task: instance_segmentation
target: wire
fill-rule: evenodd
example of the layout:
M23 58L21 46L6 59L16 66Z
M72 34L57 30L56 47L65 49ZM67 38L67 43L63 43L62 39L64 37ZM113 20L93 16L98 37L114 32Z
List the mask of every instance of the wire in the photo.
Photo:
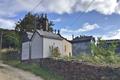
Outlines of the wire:
M36 7L32 7L34 8L29 11L31 12L37 8L37 6L38 8L42 1L43 0L41 0L40 1L37 5L34 6Z
M76 18L75 21L74 20L72 24L71 22L71 26L73 26L76 21L76 24L79 20L78 19L82 16L84 15L82 14ZM95 0L92 0L88 5L88 6L85 10L85 12L88 11L89 7L92 5Z

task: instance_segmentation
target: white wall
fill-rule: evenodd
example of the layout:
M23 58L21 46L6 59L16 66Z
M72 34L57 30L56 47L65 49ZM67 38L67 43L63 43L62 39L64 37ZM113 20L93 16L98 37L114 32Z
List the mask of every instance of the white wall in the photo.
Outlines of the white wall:
M39 36L40 35L36 32L33 36L31 44L31 59L36 59L43 58L43 38Z
M51 39L47 38L43 38L43 45L44 43L43 47L44 51L43 49L43 57L46 58L51 56L50 49L51 46L56 47L58 47L60 51L61 54L62 52L62 40Z
M22 44L22 52L21 59L24 60L28 60L29 58L29 43L31 42L25 42L23 43Z
M66 40L65 39L61 42L63 42L63 54L62 52L63 56L72 56L72 44Z

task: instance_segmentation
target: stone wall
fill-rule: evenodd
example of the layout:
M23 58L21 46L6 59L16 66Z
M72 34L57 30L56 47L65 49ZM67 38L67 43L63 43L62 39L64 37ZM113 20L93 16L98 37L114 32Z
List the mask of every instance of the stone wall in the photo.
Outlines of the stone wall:
M82 62L68 61L59 60L47 59L41 59L39 63L40 63L40 66L47 68L52 71L64 77L65 80L120 80L120 69L118 68L113 68L101 66L93 65Z

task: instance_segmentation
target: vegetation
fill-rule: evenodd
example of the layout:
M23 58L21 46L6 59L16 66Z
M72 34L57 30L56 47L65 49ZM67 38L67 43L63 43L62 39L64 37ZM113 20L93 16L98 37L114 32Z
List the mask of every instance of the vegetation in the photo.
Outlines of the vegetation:
M50 51L52 55L52 57L56 58L59 57L60 57L60 52L58 47L54 47L52 46L50 47Z
M20 48L20 40L19 42L20 38L19 36L16 32L12 31L14 32L7 32L3 34L3 48Z
M60 57L56 59L62 59L66 61L68 61L77 60L75 56L63 56L65 57Z
M1 34L0 39L2 36L2 48L18 48L16 49L20 48L20 38L18 33L13 30L1 29L0 30L0 36Z
M48 31L52 32L54 30L52 29L54 28L50 27L54 25L52 21L50 21L47 19L47 15L45 13L45 17L42 13L41 15L37 14L31 14L29 11L29 13L25 15L25 17L21 20L18 21L15 28L16 31L21 32L25 31L26 32L32 32L36 30L37 28L38 30L43 29L44 31L44 27L42 26L46 26L43 24L45 23L44 20L46 19L48 22Z
M120 57L116 52L117 43L115 42L110 43L112 44L107 44L107 43L101 40L100 39L98 44L93 43L92 45L91 43L91 47L92 53L90 54L83 54L76 56L74 56L70 57L72 56L68 57L68 56L60 58L68 61L74 60L75 61L77 61L88 62L96 64L109 64L107 65L112 64L119 64L120 62ZM60 59L59 57L58 59Z
M10 48L12 49L1 49L0 54L0 60L6 60L4 61L15 60L19 60L20 58L20 54L19 54L17 49Z
M27 14L26 14L24 18L18 21L16 24L15 30L0 29L0 39L2 36L2 48L15 48L20 49L21 47L22 40L22 36L23 34L21 33L26 32L32 32L36 30L36 29L40 30L41 29L46 30L44 29L46 28L41 26L45 26L46 22L44 21L48 21L47 24L48 22L48 31L52 32L53 30L52 26L54 25L53 22L48 20L46 13L45 15L41 14L42 15L37 14L33 14L29 13ZM0 41L1 43L1 39Z
M117 45L116 42L110 43L112 44L108 44L105 42L100 40L98 44L99 45L92 44L91 47L93 51L91 56L90 54L91 60L92 58L94 62L99 63L106 63L104 64L108 63L109 64L116 63L120 62L120 57L116 52Z
M19 45L15 45L20 47L22 43L22 39L25 32L34 32L37 28L37 30L41 30L41 29L45 31L52 32L53 30L52 26L54 26L53 22L48 19L47 14L40 14L42 15L37 14L33 14L29 12L29 13L24 16L24 18L19 20L16 24L15 30L19 37ZM46 31L46 25L48 29Z
M34 64L28 64L20 63L20 61L16 60L11 60L9 61L4 61L5 64L8 64L14 67L16 67L24 70L29 71L36 75L41 77L45 80L63 80L63 78L62 77L57 75L45 68L38 66L40 65Z
M31 72L36 75L41 77L45 80L64 80L63 77L59 76L56 74L52 72L47 69L40 66L41 65L34 64L30 63L32 64L28 63L30 64L21 63L20 60L19 55L16 51L18 50L10 49L2 49L0 55L0 60L4 61L2 62L4 63L12 66L18 68Z

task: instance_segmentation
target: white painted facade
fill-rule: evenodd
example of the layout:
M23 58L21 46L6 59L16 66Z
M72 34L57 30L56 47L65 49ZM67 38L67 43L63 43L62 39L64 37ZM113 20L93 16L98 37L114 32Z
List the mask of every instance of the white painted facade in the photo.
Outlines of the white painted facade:
M72 55L72 44L68 41L65 39L60 37L60 35L58 38L58 35L53 33L52 34L50 33L49 35L49 32L45 33L45 36L43 31L40 35L40 33L36 31L33 35L31 39L31 44L28 40L28 42L23 43L22 50L22 60L28 60L29 58L33 59L48 58L52 56L51 54L51 50L50 47L54 47L52 48L58 47L58 48L60 52L61 56L68 56Z
M30 43L29 41L27 42L22 43L22 52L21 59L24 60L28 60L29 58L30 49L29 51Z
M41 36L38 32L35 32L35 33L32 38L31 43L31 59L32 59L47 58L53 56L51 55L51 51L50 47L58 47L59 50L61 54L61 56L68 56L72 55L72 44L66 40L64 39L57 39L49 38Z
M63 55L61 56L72 56L72 44L68 41L65 39L63 39L62 44L63 48L62 52L63 50Z
M61 55L63 55L62 48L62 40L52 39L47 38L43 38L43 58L46 58L51 56L50 47L54 46L52 47L58 47L59 51L60 51Z
M33 36L32 40L31 41L31 59L36 59L43 58L43 38L41 36L40 37L38 33L35 33Z

